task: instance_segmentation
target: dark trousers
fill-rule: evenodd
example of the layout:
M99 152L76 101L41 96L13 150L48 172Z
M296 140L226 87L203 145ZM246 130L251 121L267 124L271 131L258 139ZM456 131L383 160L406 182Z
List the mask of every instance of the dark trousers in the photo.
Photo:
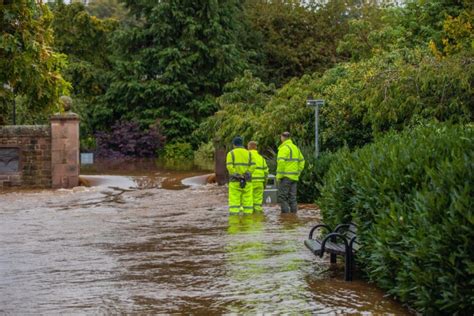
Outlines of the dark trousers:
M286 213L291 212L296 213L297 209L297 181L294 181L287 178L282 178L279 183L278 188L278 200L280 204L282 213Z

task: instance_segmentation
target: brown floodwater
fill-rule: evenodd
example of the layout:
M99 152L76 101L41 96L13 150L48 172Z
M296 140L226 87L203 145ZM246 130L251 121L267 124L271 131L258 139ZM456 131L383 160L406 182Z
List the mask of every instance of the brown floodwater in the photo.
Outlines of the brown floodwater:
M173 189L178 188L181 178L198 175L203 172L153 172L149 174L136 174L132 176L86 176L94 186L69 190L49 190L34 192L11 192L0 194L0 314L251 314L260 313L305 314L409 314L408 310L389 298L379 289L363 281L343 282L343 266L330 267L328 258L316 258L302 245L311 226L320 221L319 212L311 206L304 207L295 215L281 215L275 206L266 207L263 214L246 216L228 216L226 208L226 188L213 185L199 186L199 176L178 190L165 189L166 178Z

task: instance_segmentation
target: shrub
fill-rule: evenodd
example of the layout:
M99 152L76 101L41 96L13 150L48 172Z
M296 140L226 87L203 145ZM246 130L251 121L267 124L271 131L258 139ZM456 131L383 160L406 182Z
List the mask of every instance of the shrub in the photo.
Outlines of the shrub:
M170 143L172 144L167 144L164 148L164 158L170 160L192 160L194 153L191 144L187 143Z
M263 83L260 79L253 76L250 71L245 71L243 76L235 78L232 82L227 83L224 88L224 92L217 100L219 108L217 112L202 123L194 135L202 139L211 140L211 136L226 144L230 144L235 136L239 135L245 139L249 140L254 138L257 131L257 124L260 119L260 115L266 103L267 103L274 91L274 86Z
M96 135L96 140L97 146L96 155L101 158L139 157L154 157L158 149L162 147L165 139L155 127L145 131L140 129L139 125L134 122L116 122L113 126L110 132L98 132Z
M214 146L212 142L207 142L209 143L202 143L199 147L194 153L195 160L208 160L213 161L214 159L215 150Z
M80 141L80 148L81 152L93 152L96 148L97 147L95 138L91 136L86 136L88 137L81 138Z
M351 220L360 225L360 239L363 245L358 258L368 277L382 288L425 314L439 314L468 313L474 311L474 252L474 191L474 130L472 126L452 126L439 124L414 129L398 135L392 133L351 154L347 150L339 153L327 173L319 201L325 221L333 225Z
M194 153L194 164L202 169L209 170L213 170L214 168L214 158L215 150L214 146L212 142L207 142L209 143L202 143L199 147Z
M305 158L305 168L301 174L299 183L298 184L298 201L304 203L313 203L320 195L320 190L324 176L329 168L334 155L333 153L327 152L321 153L317 159L314 154L314 149L310 148L304 148L303 146L302 151Z

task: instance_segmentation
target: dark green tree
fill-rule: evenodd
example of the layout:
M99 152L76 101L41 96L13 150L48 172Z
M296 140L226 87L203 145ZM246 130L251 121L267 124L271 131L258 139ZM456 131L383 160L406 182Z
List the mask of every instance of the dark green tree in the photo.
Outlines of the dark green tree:
M110 122L122 119L137 119L145 127L159 121L168 139L175 140L190 140L192 131L196 129L201 119L211 115L216 109L215 97L219 95L224 84L230 81L246 67L246 55L240 42L242 11L240 1L234 0L217 1L213 0L188 1L180 0L154 1L150 0L132 1L126 0L126 5L136 19L134 24L120 30L117 34L115 44L119 55L114 70L112 83L106 94L105 99Z
M107 18L112 18L118 20L122 20L126 19L127 11L124 5L118 0L93 0L89 2L86 8L87 12L91 15L102 19Z

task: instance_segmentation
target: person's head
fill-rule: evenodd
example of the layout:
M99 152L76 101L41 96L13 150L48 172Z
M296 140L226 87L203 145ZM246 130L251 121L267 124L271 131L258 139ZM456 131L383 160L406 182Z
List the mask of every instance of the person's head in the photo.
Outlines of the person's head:
M284 132L280 135L280 139L282 143L283 142L289 139L290 137L290 133L286 131Z
M238 136L233 139L233 143L232 141L234 147L243 147L243 139L239 136Z
M257 142L253 141L250 141L247 146L248 150L257 150Z

